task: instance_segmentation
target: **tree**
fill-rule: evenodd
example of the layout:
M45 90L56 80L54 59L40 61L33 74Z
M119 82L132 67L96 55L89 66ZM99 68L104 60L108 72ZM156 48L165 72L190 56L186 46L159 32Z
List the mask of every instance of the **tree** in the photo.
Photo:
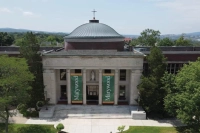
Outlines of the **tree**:
M5 32L0 32L0 46L8 46L12 45L14 41L14 37L13 36L6 33L7 32L3 33Z
M183 35L181 36L180 37L180 38L175 41L175 45L178 46L192 46L192 44L189 40L185 39Z
M162 39L158 42L158 46L174 46L175 45L174 41L173 41L168 38L164 38Z
M164 108L163 102L164 104L163 98L164 98L166 93L164 89L161 87L163 86L161 80L165 72L166 66L166 57L165 59L161 51L158 47L155 46L151 48L150 53L147 57L148 66L149 71L147 75L141 77L141 82L138 86L138 87L140 94L140 99L141 97L140 103L147 113L158 113L163 114Z
M145 29L142 33L141 31L141 35L138 37L137 41L137 45L148 46L155 46L155 45L159 40L160 36L160 32L158 31L156 31L152 29Z
M52 35L51 35L47 37L47 41L51 43L52 46L52 42L53 44L56 40L56 37Z
M170 114L168 115L175 116L176 116L176 112L175 109L176 107L174 102L171 101L175 101L174 97L172 97L170 96L177 92L177 91L175 87L175 74L170 73L166 72L165 73L161 80L163 85L163 89L166 90L167 95L166 96L164 99L165 110ZM168 100L169 99L171 100Z
M20 52L21 56L25 58L30 67L29 68L30 72L34 74L35 78L33 82L31 83L32 89L33 90L30 90L31 99L29 103L28 102L28 107L34 107L37 109L36 103L39 101L43 101L44 99L44 92L43 77L43 73L41 59L39 51L40 47L39 43L38 45L38 40L37 40L35 35L31 32L29 34L29 32L25 34L24 37L21 42L20 47Z
M174 112L174 115L184 123L191 127L194 131L195 132L200 132L200 58L195 62L190 62L189 65L184 65L182 69L179 71L175 78L174 82L175 82L173 87L167 87L170 91L166 97L164 101L165 107L166 109L169 113Z
M28 91L32 88L31 87L29 84L33 79L34 76L30 72L28 68L28 66L25 59L23 58L17 58L5 56L0 56L0 118L4 120L5 121L6 129L6 133L8 133L8 123L9 117L13 117L13 113L9 111L12 106L15 106L19 104L20 103L25 103L30 99Z

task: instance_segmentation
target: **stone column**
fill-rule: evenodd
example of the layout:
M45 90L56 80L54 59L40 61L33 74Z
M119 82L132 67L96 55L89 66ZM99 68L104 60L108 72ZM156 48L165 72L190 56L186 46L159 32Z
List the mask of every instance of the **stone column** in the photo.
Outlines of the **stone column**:
M102 70L99 70L99 105L102 105Z
M118 97L119 93L118 95L119 91L119 84L118 86L119 78L119 73L118 75L119 71L118 69L115 69L115 84L114 97L114 105L118 105Z
M72 104L71 103L71 88L70 75L70 69L67 69L67 91L68 105Z
M47 98L51 98L50 99L49 103L52 104L57 104L57 93L56 88L57 90L56 85L56 70L54 69L45 69L43 73L44 87L45 85L44 91L48 92L47 93L45 97Z
M141 72L143 71L139 70L131 70L130 81L130 99L129 104L132 105L137 105L137 102L134 100L138 98L138 92L137 85L139 84L141 75L142 73Z
M83 104L86 105L86 71L87 70L83 69Z

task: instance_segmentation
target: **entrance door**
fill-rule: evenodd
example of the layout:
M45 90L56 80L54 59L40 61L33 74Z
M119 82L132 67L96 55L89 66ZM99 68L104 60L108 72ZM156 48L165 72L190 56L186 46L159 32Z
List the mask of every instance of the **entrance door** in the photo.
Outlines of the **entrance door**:
M99 89L100 88L96 85L90 85L86 86L86 94L87 104L96 104L94 105L98 104Z

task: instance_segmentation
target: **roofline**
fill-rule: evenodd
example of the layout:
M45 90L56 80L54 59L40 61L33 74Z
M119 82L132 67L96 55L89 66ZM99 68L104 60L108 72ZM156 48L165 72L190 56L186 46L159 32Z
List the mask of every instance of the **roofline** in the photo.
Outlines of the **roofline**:
M65 41L68 42L123 42L124 41L124 37L118 38L120 37L116 38L105 38L101 37L103 38L65 38Z

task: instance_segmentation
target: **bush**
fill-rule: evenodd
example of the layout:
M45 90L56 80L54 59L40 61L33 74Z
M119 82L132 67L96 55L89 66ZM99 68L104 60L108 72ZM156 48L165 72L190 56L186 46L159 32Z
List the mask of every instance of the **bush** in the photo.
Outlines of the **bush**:
M123 124L122 126L120 126L118 127L118 131L121 133L124 131L125 127Z
M17 133L52 133L52 130L50 128L43 126L35 125L31 125L26 127L21 127L17 129Z
M61 123L59 123L56 127L57 131L62 131L60 130L64 129L64 125Z

